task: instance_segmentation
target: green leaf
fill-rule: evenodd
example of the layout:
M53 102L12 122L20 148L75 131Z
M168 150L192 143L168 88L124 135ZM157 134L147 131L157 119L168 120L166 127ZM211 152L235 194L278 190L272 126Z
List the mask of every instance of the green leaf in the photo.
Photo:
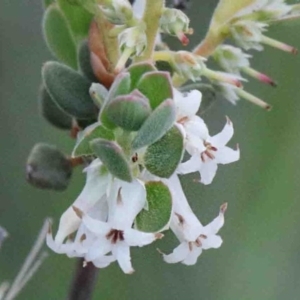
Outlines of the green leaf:
M131 83L130 74L125 72L118 75L112 85L109 91L109 93L106 100L104 105L100 113L100 119L101 121L107 128L112 129L116 128L116 125L112 122L111 122L107 116L107 107L110 102L118 96L128 94L130 91L130 85Z
M91 64L90 57L90 52L88 42L89 41L85 40L81 42L81 43L78 50L78 63L80 72L84 75L92 82L96 82L98 81L95 75L94 74Z
M91 141L98 138L102 138L108 140L114 140L114 133L104 127L99 123L96 123L88 127L82 132L81 131L78 135L77 142L72 153L72 157L84 156L93 155L94 153L90 145Z
M107 118L117 126L129 131L135 131L139 130L142 125L147 118L151 114L151 109L148 101L139 91L135 90L131 94L127 95L119 96L110 102L107 106L106 110Z
M184 146L184 140L181 131L174 125L162 138L155 143L149 146L146 151L144 158L145 168L151 173L162 178L169 178L175 171L182 158L183 154Z
M59 6L61 10L64 14L66 18L71 29L71 31L74 37L77 42L88 36L88 33L90 25L92 18L92 14L88 12L81 6L75 5L66 0L57 0Z
M90 142L91 147L95 153L100 159L110 172L111 174L124 181L128 182L132 182L132 177L129 165L123 152L120 146L115 142L109 141L102 139L96 139Z
M146 120L138 132L132 144L133 148L137 150L138 149L152 144L159 140L173 125L175 121L176 115L176 111L173 99L168 99L155 109L152 113Z
M160 105L164 101L167 99L172 99L173 97L172 85L169 73L165 72L155 71L156 72L151 72L144 74L140 80L137 85L138 90L141 92L149 99L152 109L154 109Z
M126 72L123 72L116 77L109 91L108 99L111 100L115 98L120 95L125 95L129 93L130 92L130 88L131 82L130 74Z
M56 147L46 144L39 144L35 145L30 154L27 162L26 171L27 179L29 183L36 187L43 189L49 189L56 190L60 191L66 189L69 183L72 173L72 166L70 162Z
M51 5L44 14L43 21L43 29L44 37L46 41L48 48L50 49L54 56L71 67L77 70L77 59L76 46L71 34L64 16L56 5Z
M40 111L43 117L51 124L56 127L60 129L70 130L72 127L72 118L68 115L63 112L55 103L43 85L40 89L39 94L39 105Z
M158 232L164 230L169 224L171 216L172 208L172 197L168 187L161 182L147 182L145 186L146 187L148 207L147 211L145 209L140 212L136 218L135 223L136 228L144 232Z
M89 91L90 95L94 102L97 107L100 108L103 106L108 96L108 92L106 88L102 85L98 83L93 83L90 88Z
M70 68L56 62L47 62L42 69L42 77L47 90L53 100L65 113L78 119L95 119L98 113L98 109L94 104L89 94L90 82L84 77Z
M130 74L131 78L131 90L135 89L138 82L142 76L143 75L148 72L151 72L156 70L154 66L152 64L143 62L143 63L134 64L130 66L127 70Z

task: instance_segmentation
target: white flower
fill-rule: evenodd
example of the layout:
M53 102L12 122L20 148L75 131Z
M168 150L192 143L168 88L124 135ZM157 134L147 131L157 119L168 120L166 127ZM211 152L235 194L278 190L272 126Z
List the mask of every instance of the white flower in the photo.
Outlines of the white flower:
M65 243L57 243L53 239L50 231L47 236L47 245L54 251L60 254L65 254L71 257L83 257L86 261L91 262L97 267L102 268L106 267L111 263L117 260L121 268L124 272L129 274L134 271L131 264L130 247L135 246L141 247L149 244L163 236L158 233L146 233L133 229L132 226L137 215L146 206L146 191L143 183L137 179L130 183L115 179L107 196L105 195L90 212L85 212L74 205L73 208L74 212L81 223L74 240L69 240Z
M119 180L115 180L110 194L108 199L109 211L108 221L104 222L97 220L87 215L83 215L82 222L96 237L96 239L89 249L85 257L86 260L94 262L102 258L107 254L111 252L114 259L117 260L121 268L124 272L129 274L134 271L131 264L130 251L130 246L137 246L141 247L151 243L162 236L161 234L147 233L141 232L132 228L133 223L137 215L144 207L146 203L146 191L142 182L135 180L131 183L126 183Z
M239 149L234 150L226 146L229 141L233 135L234 131L233 129L232 122L228 119L222 131L218 134L212 137L208 135L203 139L201 143L196 150L189 160L183 163L179 166L177 171L182 174L186 174L198 171L200 174L200 182L207 185L211 183L216 173L219 164L228 164L237 161L240 157L240 153Z
M173 89L175 105L177 114L176 119L177 124L181 129L184 135L185 139L185 147L189 154L192 155L198 152L198 148L203 144L203 139L208 135L208 131L207 127L202 118L196 115L199 109L201 102L202 95L200 91L194 90L186 94L183 94L177 90ZM203 152L206 147L203 146Z
M104 15L108 20L110 22L113 24L120 25L126 24L127 21L132 19L133 15L132 7L131 6L128 0L111 0L110 3L105 3L107 4L100 5L100 7Z
M183 192L180 182L176 174L169 179L164 181L169 187L171 191L173 199L173 205L174 205L172 218L170 227L181 243L175 248L171 254L163 255L164 260L168 263L176 263L181 262L187 265L194 265L202 252L202 250L206 250L212 248L219 248L222 243L222 239L217 234L224 223L224 213L227 207L227 204L222 205L220 209L219 216L215 218L212 222L205 226L203 226L192 211Z
M248 54L243 52L240 48L234 47L230 45L220 45L215 51L213 55L214 58L223 69L227 72L235 74L240 75L240 70L242 69L250 66L249 58L252 56Z
M262 32L266 30L267 24L249 20L243 20L236 22L231 26L230 25L230 30L232 37L238 45L246 50L253 49L260 50L258 51L263 50L263 46L261 44L263 37Z
M66 211L61 217L58 231L55 238L55 242L59 244L63 243L64 239L79 228L81 221L73 210L73 206L75 206L86 214L92 208L93 208L96 203L101 200L104 201L106 198L102 196L106 195L109 185L112 179L110 174L102 170L102 164L99 159L96 159L83 171L86 172L86 183L81 193L74 202Z

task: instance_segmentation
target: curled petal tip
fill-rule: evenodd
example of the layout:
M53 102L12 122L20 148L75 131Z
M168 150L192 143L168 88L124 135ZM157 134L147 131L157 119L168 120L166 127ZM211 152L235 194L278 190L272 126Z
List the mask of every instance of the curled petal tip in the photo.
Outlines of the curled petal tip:
M155 236L156 239L161 239L165 236L161 233L156 233Z
M82 219L84 214L82 210L81 210L75 206L72 206L73 209L77 216L81 219Z
M220 213L224 214L226 212L228 205L228 203L225 203L221 205L220 209Z
M232 122L228 116L226 116L226 118L227 124L232 126L233 125Z
M164 255L166 254L164 253L158 248L156 249L159 254Z

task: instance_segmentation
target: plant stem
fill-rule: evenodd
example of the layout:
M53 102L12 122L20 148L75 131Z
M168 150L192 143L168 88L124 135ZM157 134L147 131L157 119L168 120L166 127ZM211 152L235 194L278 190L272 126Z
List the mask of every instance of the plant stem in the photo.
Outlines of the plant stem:
M146 0L146 5L143 18L143 22L147 25L146 26L147 46L145 51L144 52L141 56L136 58L136 62L144 61L147 60L151 60L155 46L155 42L156 38L159 28L159 23L162 12L164 7L165 1L163 0Z
M91 300L98 273L98 269L91 263L88 263L87 266L83 267L83 260L79 258L77 265L74 278L73 279L70 290L67 300Z

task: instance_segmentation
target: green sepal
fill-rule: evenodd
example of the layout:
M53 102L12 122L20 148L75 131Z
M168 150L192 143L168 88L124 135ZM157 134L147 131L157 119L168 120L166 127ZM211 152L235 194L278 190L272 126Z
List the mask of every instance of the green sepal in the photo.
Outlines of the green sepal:
M159 140L173 125L175 121L176 117L176 110L174 102L171 98L162 103L156 108L146 120L138 132L132 143L132 147L136 150L138 149L152 144Z
M97 117L98 111L89 94L90 82L84 77L67 66L54 62L48 62L43 66L42 73L42 77L46 88L53 100L65 113L78 119L94 119Z
M158 71L153 72L149 72L143 75L137 85L137 89L145 95L149 99L150 103L152 109L154 109L160 105L164 101L167 99L173 99L173 95L171 79L169 73Z
M130 167L125 156L121 147L115 142L106 140L100 138L94 140L90 142L91 147L96 155L99 157L103 164L104 164L111 174L120 179L127 182L132 182L132 177Z
M90 24L92 20L92 14L90 13L82 7L77 5L71 4L70 1L66 0L57 0L57 2L61 10L64 14L66 18L72 33L74 37L77 42L87 37L88 35Z
M88 42L87 40L83 40L80 44L78 50L78 55L77 60L78 58L78 64L80 72L84 75L92 82L96 82L98 81L95 75L94 74L91 64L90 57L90 52Z
M177 126L173 126L162 138L153 144L148 147L145 153L144 159L144 163L147 170L152 174L162 178L168 178L174 173L182 158L184 149L184 141L183 136L181 132Z
M41 143L34 146L29 156L26 167L26 177L29 183L36 187L43 189L49 189L61 191L66 189L69 183L72 173L72 166L69 160L55 147L51 145Z
M101 108L104 104L107 98L108 94L108 92L106 88L102 85L98 83L92 83L92 84L89 90L90 95L93 100L95 105L99 108Z
M137 216L135 222L135 227L139 230L145 232L158 232L164 230L166 230L169 226L172 210L172 196L167 186L161 182L154 181L152 182L147 182L145 185L147 196L148 207L140 212Z
M151 109L148 101L139 91L135 90L131 94L127 95L119 96L114 99L107 105L106 110L107 118L112 122L119 127L128 131L138 131L151 112Z
M65 130L70 130L72 127L72 118L61 110L55 103L43 85L40 87L38 99L39 103L39 109L42 116L52 125L60 129Z
M130 85L131 83L130 74L125 72L120 74L119 74L114 81L110 89L106 100L102 109L100 113L100 119L103 125L105 125L107 128L112 129L116 128L116 125L112 122L111 122L107 116L106 112L107 110L106 109L109 103L118 96L128 94L130 91Z
M48 47L56 58L57 58L71 67L77 70L77 57L76 46L70 31L66 20L63 14L60 10L56 5L52 5L47 8L44 14L43 21L43 31L44 37Z
M133 90L136 88L137 84L142 76L146 73L156 71L155 67L152 64L143 62L141 63L139 63L131 65L127 70L130 74L131 78L131 90Z
M83 131L79 133L78 134L77 141L72 153L72 157L85 156L93 155L94 153L90 145L90 142L95 139L100 138L107 140L113 140L115 139L114 134L113 132L109 130L104 127L99 123L94 123L96 124L91 125L88 127Z

